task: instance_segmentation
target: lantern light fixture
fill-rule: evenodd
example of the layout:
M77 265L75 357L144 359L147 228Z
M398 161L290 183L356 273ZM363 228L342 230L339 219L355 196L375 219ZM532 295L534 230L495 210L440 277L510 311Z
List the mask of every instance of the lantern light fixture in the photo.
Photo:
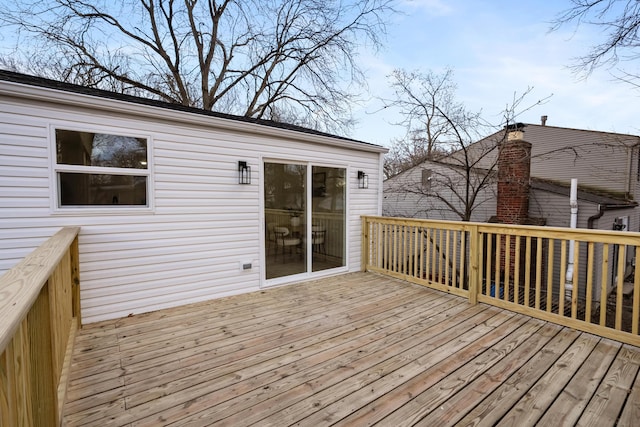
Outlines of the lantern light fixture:
M251 184L251 168L247 163L246 161L239 161L238 164L238 176L239 184Z
M367 189L368 187L368 175L363 172L365 171L358 171L358 176L357 174L358 180L358 188L363 189Z

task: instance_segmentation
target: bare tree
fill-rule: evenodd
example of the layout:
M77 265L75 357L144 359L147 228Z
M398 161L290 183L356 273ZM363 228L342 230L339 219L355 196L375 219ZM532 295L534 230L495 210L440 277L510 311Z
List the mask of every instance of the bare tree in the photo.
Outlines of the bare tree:
M468 116L463 119L474 120L463 107L460 103L455 101L456 84L453 80L453 71L449 69L439 74L432 71L422 72L418 70L410 71L402 69L395 69L389 77L391 87L394 91L394 98L383 100L384 108L396 107L403 118L394 124L405 127L405 134L404 138L393 141L390 151L386 158L385 167L387 178L421 163L426 160L433 160L450 151L449 143L457 138L451 122L461 126L462 116Z
M388 162L402 165L406 170L386 181L385 192L387 210L384 214L406 216L401 207L404 201L421 207L414 214L433 217L433 212L439 212L443 218L470 221L475 210L495 197L494 185L496 176L497 148L506 137L506 132L495 132L506 128L515 122L516 116L545 101L541 100L526 108L522 108L523 101L532 89L528 89L520 96L515 95L510 104L505 107L500 123L493 125L483 119L481 113L468 111L463 105L455 100L455 86L452 81L451 71L440 74L397 71L392 74L392 85L396 90L396 99L387 101L389 105L398 105L407 117L402 123L407 129L410 137L419 133L425 137L409 139L417 148L411 153L407 153L405 158L393 158ZM411 146L405 141L396 141L390 151L394 155L407 152L406 147ZM482 138L489 133L494 133L494 138ZM417 128L416 123L424 128ZM422 148L420 142L426 144Z
M140 94L174 103L258 118L291 120L328 130L344 130L350 126L350 105L354 98L354 89L365 83L357 59L358 49L364 44L377 48L385 29L385 21L392 11L391 0L356 0L352 2L311 0L115 0L111 1L79 0L14 0L0 4L0 21L6 30L13 29L19 36L17 44L35 46L27 52L17 48L22 54L21 61L38 73L56 74L59 79L109 89L118 88L121 92Z
M464 221L470 221L474 212L485 203L495 198L494 186L496 177L497 147L506 134L499 134L498 138L487 140L472 140L461 132L455 144L457 149L437 160L426 160L421 163L421 167L408 170L388 180L385 186L385 198L395 198L395 203L388 203L385 214L407 216L406 212L402 212L395 209L403 201L407 200L419 207L413 214L426 217L432 217L436 214L445 219L458 219ZM455 141L451 141L452 147Z
M572 6L561 13L554 21L552 29L556 30L565 25L573 24L577 26L586 25L601 27L606 35L604 41L596 45L592 46L588 54L577 59L575 70L590 74L594 69L604 65L614 66L620 62L636 60L640 55L640 3L636 0L571 0ZM639 87L640 76L639 71L621 71L619 78L628 82L635 87Z

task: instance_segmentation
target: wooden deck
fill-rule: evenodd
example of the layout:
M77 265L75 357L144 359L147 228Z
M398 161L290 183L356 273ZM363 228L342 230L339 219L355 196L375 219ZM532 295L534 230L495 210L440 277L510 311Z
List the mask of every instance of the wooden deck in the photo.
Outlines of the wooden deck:
M187 425L269 426L378 425L384 426L501 425L550 425L637 426L640 422L640 349L482 304L471 306L468 300L372 273L356 273L86 326L77 335L65 412L65 425L128 426Z

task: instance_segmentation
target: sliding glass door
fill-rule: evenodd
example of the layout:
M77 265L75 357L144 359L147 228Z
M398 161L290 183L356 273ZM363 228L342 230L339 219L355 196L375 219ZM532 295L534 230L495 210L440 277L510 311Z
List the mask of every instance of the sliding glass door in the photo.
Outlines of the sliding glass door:
M294 275L316 272L345 266L346 253L345 248L345 183L346 169L289 163L266 162L264 166L264 183L266 276L267 280Z

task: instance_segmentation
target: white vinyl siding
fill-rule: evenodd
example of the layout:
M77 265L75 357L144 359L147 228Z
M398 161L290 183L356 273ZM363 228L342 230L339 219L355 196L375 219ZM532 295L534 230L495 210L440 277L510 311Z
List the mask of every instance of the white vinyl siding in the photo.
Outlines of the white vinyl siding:
M169 112L175 120L152 116L140 117L126 111L127 105L119 101L91 98L89 108L2 96L0 103L0 218L0 271L5 271L63 226L80 226L80 256L81 300L84 322L92 322L260 289L263 264L261 246L263 231L259 186L262 157L347 167L348 198L347 267L352 271L360 269L360 215L379 214L379 181L371 178L368 189L357 189L357 170L363 170L372 177L380 176L380 150L366 147L362 150L340 146L341 141L325 137L327 145L303 133L275 131L279 136L229 129L216 126L217 118L190 119L191 113ZM100 125L97 129L120 135L147 135L153 142L149 157L153 164L153 208L144 212L118 211L56 213L51 210L54 195L50 159L50 126L85 129L92 124ZM239 185L237 168L239 160L247 161L252 170L252 185ZM253 269L240 271L240 262L252 261ZM238 128L247 129L247 123L239 123Z

